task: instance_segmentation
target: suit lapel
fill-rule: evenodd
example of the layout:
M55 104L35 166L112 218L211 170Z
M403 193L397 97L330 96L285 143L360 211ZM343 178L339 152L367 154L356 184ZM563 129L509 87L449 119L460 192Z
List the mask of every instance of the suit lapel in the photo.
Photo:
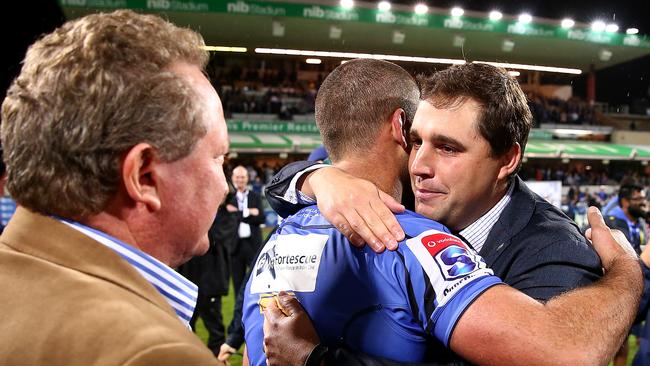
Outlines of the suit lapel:
M484 257L487 263L493 263L509 244L513 236L520 232L529 222L534 212L535 202L532 192L526 187L524 183L517 175L513 181L514 187L511 200L504 209L499 218L489 233L485 243L479 254Z

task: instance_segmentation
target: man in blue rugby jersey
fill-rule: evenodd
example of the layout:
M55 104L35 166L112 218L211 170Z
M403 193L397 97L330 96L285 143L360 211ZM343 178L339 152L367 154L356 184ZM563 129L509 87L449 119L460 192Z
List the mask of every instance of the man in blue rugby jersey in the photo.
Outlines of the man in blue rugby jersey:
M501 285L475 252L441 225L409 211L396 217L407 235L396 251L379 255L366 248L358 250L351 246L345 237L323 217L315 206L310 206L284 221L277 233L262 250L248 284L244 309L244 319L249 357L254 365L264 364L268 356L270 362L296 364L317 359L323 349L290 334L281 334L285 344L294 344L290 351L264 354L262 347L262 312L265 307L274 308L275 292L293 291L312 319L323 346L342 346L402 362L441 361L435 347L441 345L451 348L461 356L475 363L515 362L541 363L550 361L587 363L598 362L611 356L630 323L640 291L640 271L633 256L620 254L618 247L610 246L605 263L611 273L596 287L575 292L543 305L509 287ZM355 176L366 178L396 199L401 196L408 156L405 132L419 100L418 88L406 71L391 63L373 60L355 60L340 66L326 78L318 94L316 117L326 147L335 166ZM608 312L593 308L589 303L596 300L608 302ZM502 174L508 175L517 167L517 160L504 165ZM628 280L635 285L623 292L615 287ZM598 319L585 328L585 313ZM570 305L573 312L555 311ZM567 323L577 326L578 330L564 327ZM607 320L612 323L610 328L601 326ZM293 307L289 314L301 316ZM622 317L611 321L613 313ZM512 326L526 323L526 328ZM592 350L594 339L599 346Z

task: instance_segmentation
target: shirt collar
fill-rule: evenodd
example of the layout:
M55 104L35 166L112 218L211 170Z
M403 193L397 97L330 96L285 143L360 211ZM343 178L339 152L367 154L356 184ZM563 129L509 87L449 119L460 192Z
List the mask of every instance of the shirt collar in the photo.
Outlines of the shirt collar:
M511 199L515 184L512 182L505 195L486 213L474 222L458 233L466 240L467 240L474 249L478 252L481 250L487 238L489 233L494 225L498 220L501 214Z
M181 321L188 327L196 305L198 293L198 287L168 266L152 256L107 234L79 223L58 217L54 218L58 220L72 228L86 235L116 252L144 277L165 299L171 306Z

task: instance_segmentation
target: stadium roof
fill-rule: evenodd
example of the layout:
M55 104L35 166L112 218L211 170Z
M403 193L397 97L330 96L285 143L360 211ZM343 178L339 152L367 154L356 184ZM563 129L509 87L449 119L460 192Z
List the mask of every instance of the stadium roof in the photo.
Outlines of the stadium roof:
M209 46L246 47L249 53L260 47L264 48L329 51L424 57L447 58L456 60L502 62L572 68L587 71L592 63L598 70L650 54L650 37L643 35L628 35L624 32L593 31L588 24L577 23L570 30L560 27L560 21L536 18L530 23L522 23L517 18L506 15L498 21L489 20L487 13L465 11L462 16L454 17L449 14L449 9L429 8L425 15L414 14L412 7L394 4L390 11L380 11L374 3L358 3L354 9L343 9L337 1L262 1L234 0L228 1L164 0L58 0L66 17L72 19L92 12L126 8L163 15L178 25L188 26L201 32Z

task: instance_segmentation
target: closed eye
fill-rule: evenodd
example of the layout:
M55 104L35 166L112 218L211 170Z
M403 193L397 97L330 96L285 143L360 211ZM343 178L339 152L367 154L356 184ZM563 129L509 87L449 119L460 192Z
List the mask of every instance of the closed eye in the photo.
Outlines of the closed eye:
M414 149L418 149L422 144L422 140L419 136L412 134L410 134L409 137L409 142L410 146Z
M456 147L446 144L442 144L437 146L437 149L443 153L448 155L452 155L458 153L459 151Z

